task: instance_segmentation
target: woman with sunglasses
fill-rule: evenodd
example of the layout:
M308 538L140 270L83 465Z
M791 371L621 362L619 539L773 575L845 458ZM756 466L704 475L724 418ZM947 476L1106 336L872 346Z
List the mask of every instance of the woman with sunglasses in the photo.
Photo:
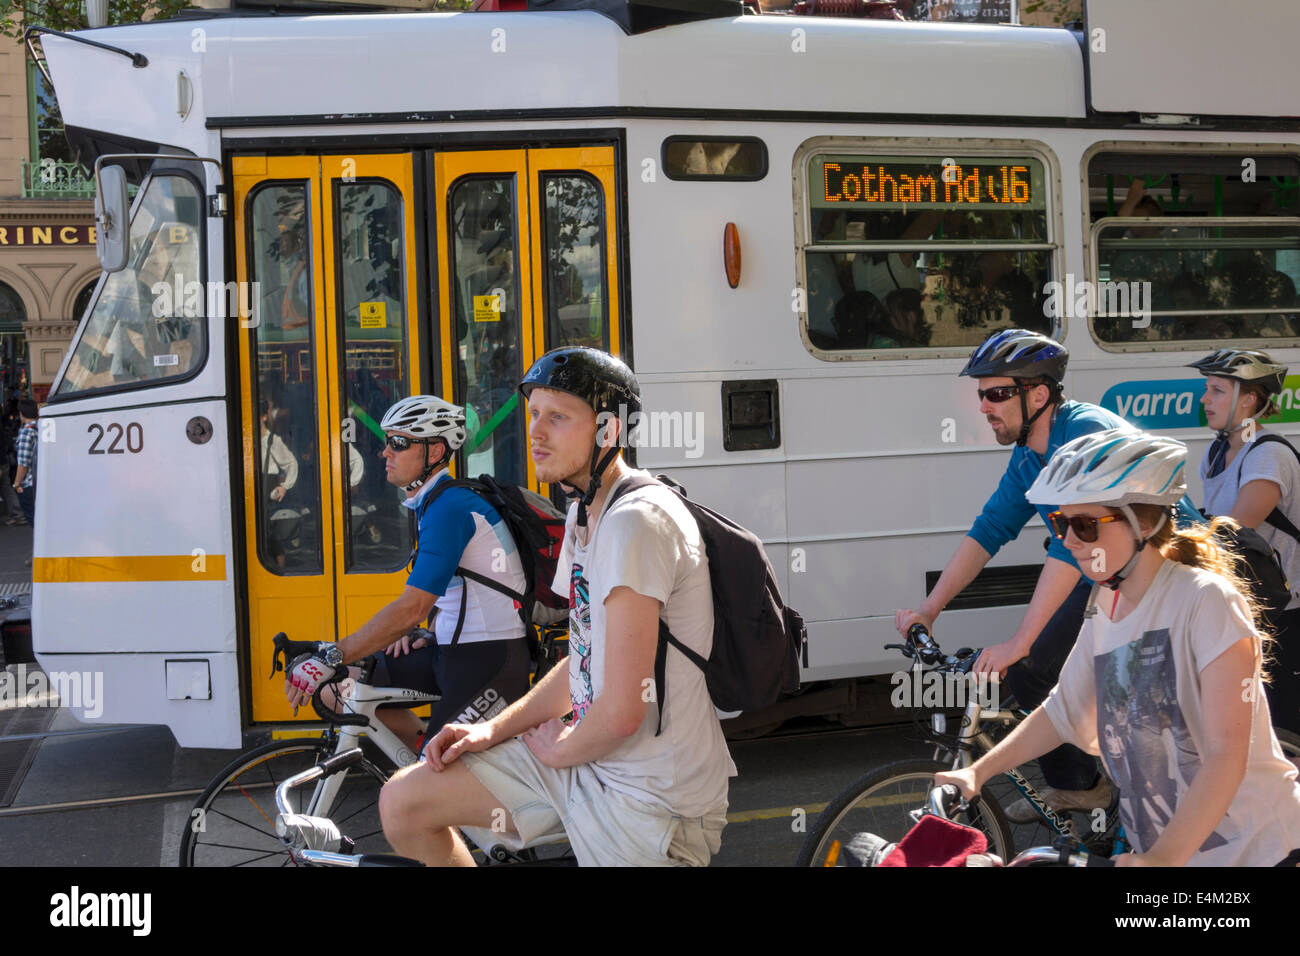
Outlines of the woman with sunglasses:
M475 723L489 718L528 692L531 661L524 626L512 599L482 583L469 587L465 575L476 574L521 593L527 580L512 536L497 509L467 487L444 488L425 506L425 500L442 481L450 480L448 464L467 438L465 410L434 396L416 395L395 403L382 418L387 481L406 493L402 504L417 515L417 541L407 582L401 594L354 633L335 643L320 643L316 652L291 662L286 683L288 701L297 707L341 667L373 654L377 660L373 675L375 685L409 688L441 696L431 707L430 725L435 732L448 722ZM423 724L410 710L395 705L380 709L378 717L418 754ZM411 632L425 623L436 606L439 611L430 631ZM333 696L326 691L321 697L333 707Z
M966 770L936 775L936 783L956 783L969 798L989 779L1067 741L1101 757L1120 790L1120 815L1134 852L1119 857L1118 865L1300 865L1300 788L1295 767L1284 757L1273 731L1261 683L1261 638L1253 624L1251 599L1212 535L1228 519L1182 529L1172 523L1172 510L1185 491L1186 446L1172 439L1113 429L1073 440L1058 452L1026 495L1030 503L1056 503L1049 524L1096 587L1094 606L1050 696L1009 737Z
M1300 596L1300 504L1300 457L1283 437L1254 423L1278 413L1274 399L1282 390L1288 368L1273 362L1267 353L1255 350L1221 349L1191 364L1206 377L1206 390L1202 400L1208 426L1216 431L1216 438L1199 465L1205 493L1204 510L1207 515L1225 515L1256 531L1277 554L1292 588L1292 600L1273 620L1275 642L1269 672L1268 698L1275 725L1300 733Z

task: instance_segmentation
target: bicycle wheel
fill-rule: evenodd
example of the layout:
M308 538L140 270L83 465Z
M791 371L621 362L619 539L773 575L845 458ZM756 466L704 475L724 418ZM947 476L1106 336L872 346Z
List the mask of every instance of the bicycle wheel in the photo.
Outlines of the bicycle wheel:
M859 778L831 801L808 833L796 866L829 866L844 865L839 852L857 833L868 832L892 842L898 842L914 824L910 812L926 806L935 773L952 770L951 764L922 759L910 759L885 765ZM969 813L956 821L981 829L988 839L989 851L1006 860L1011 856L1013 844L1009 826L999 806L976 797L971 803Z
M180 866L292 866L293 860L275 833L276 806L274 796L276 786L290 776L308 769L333 753L316 737L271 742L241 755L215 777L198 800L185 823L180 850ZM358 853L391 853L381 831L377 796L388 776L365 758L348 770L328 815L344 834L355 841ZM315 785L308 785L297 793L308 796Z
M1274 726L1273 730L1279 741L1284 755L1300 768L1300 734L1280 727Z

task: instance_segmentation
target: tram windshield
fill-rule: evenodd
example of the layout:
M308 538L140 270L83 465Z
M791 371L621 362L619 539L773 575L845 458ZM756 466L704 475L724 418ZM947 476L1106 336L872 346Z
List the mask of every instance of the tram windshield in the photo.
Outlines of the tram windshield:
M203 319L207 305L201 260L201 193L196 182L179 173L151 176L131 222L127 267L107 276L92 311L86 320L56 394L66 395L105 387L146 385L187 375L201 364L206 344Z

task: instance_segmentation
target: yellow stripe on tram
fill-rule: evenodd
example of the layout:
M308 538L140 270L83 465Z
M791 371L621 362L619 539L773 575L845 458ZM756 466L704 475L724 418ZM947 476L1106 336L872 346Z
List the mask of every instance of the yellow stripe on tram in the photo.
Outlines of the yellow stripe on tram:
M61 583L175 581L224 581L227 577L225 556L200 553L178 555L110 556L38 557L33 560L33 582L42 584Z

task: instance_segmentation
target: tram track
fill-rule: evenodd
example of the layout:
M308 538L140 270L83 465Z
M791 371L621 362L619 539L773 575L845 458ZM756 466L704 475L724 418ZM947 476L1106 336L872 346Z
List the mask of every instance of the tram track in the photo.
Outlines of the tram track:
M194 799L204 791L206 784L200 787L68 801L0 808L0 819L42 814L64 813L184 799ZM748 739L729 741L729 747L741 746L785 740L807 738L834 738L874 732L885 728L875 727L852 727L800 728ZM19 740L114 733L134 729L130 724L119 727L58 731L0 737L0 743ZM728 814L728 823L739 823L789 816L794 807L773 807L737 810ZM819 812L826 804L808 804L803 809L811 813ZM269 787L271 784L261 784L254 787Z

